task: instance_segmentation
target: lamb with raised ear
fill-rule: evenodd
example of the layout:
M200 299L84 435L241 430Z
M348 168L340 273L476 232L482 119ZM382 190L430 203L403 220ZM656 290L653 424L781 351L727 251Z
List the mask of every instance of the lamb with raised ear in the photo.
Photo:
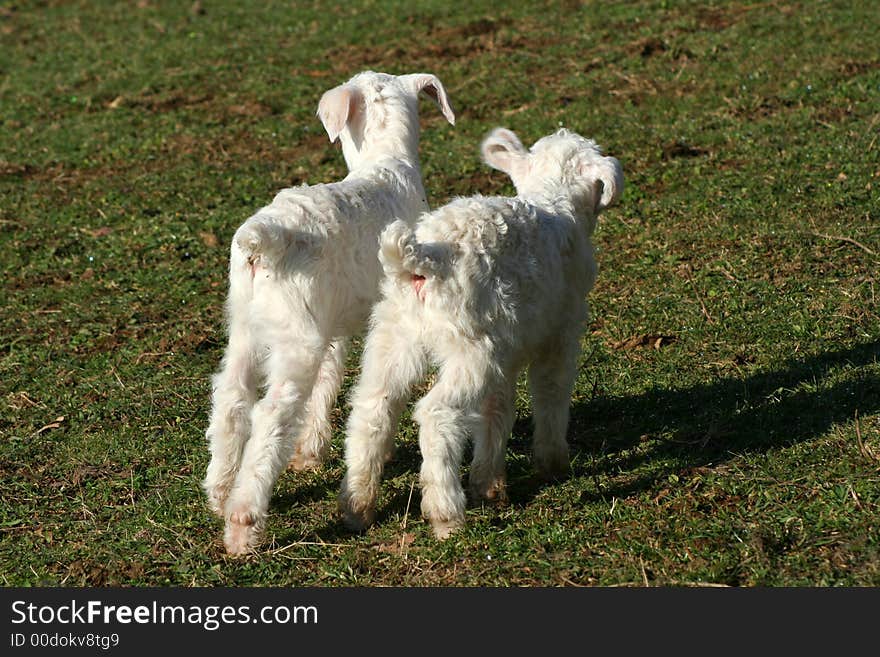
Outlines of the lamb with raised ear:
M622 168L616 158L603 156L594 142L564 129L538 140L528 152L511 130L495 129L481 145L485 162L511 176L517 197L462 197L420 218L415 227L397 221L384 230L379 245L384 271L381 300L375 306L364 350L361 375L352 393L346 440L346 471L339 502L347 526L358 530L373 522L384 457L392 446L398 420L413 385L421 379L429 362L439 369L432 389L415 405L413 416L420 426L422 515L429 520L437 537L443 538L464 523L466 498L459 477L460 463L468 436L475 442L468 483L473 497L488 500L505 498L505 447L515 419L515 388L519 371L527 367L534 419L533 464L546 478L561 475L570 469L566 431L582 333L588 316L587 296L598 274L591 239L599 213L618 200L623 188Z
M339 138L349 173L343 181L285 189L237 229L231 247L228 296L226 304L228 343L219 371L213 378L212 409L207 433L211 457L203 483L212 510L225 519L224 543L229 554L242 554L258 545L265 526L270 498L277 478L290 461L297 470L320 464L327 453L330 437L329 416L341 385L348 339L362 330L377 295L382 269L376 253L381 229L395 218L413 220L428 208L418 158L419 135L418 94L422 91L434 100L450 124L456 119L440 79L430 74L391 75L368 71L323 94L317 112L332 142Z

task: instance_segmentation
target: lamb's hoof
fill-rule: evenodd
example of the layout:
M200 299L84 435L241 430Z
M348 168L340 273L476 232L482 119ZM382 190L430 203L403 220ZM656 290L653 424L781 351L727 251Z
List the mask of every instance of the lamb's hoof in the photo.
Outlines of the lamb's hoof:
M225 514L224 510L229 491L228 487L222 486L206 486L205 489L208 500L208 505L212 512L219 517L223 518Z
M563 464L541 465L536 468L537 475L540 480L546 482L556 482L566 480L570 475L570 465L567 461Z
M535 455L534 464L538 477L544 481L557 481L565 479L570 475L570 463L568 450L554 452Z
M447 539L453 534L459 530L464 526L464 521L459 519L441 520L432 519L430 520L433 533L436 539L442 541Z
M500 506L506 505L509 502L506 490L506 482L504 478L497 478L487 483L483 482L477 482L470 485L470 498L475 505L479 503Z
M353 509L349 504L341 503L340 507L343 523L347 529L353 532L359 533L364 531L374 523L376 511L372 506L357 510Z
M309 470L318 470L323 464L323 460L321 456L310 452L297 450L289 461L288 468L299 472Z
M235 556L240 556L253 551L260 544L263 523L258 519L257 514L247 511L238 511L230 514L226 521L224 536L224 543L228 554Z

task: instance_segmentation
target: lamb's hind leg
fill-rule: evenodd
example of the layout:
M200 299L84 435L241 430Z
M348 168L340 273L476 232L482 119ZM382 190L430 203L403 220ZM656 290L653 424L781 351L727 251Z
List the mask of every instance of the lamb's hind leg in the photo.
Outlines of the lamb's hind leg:
M393 448L393 440L399 417L408 399L411 387L424 374L425 356L421 346L411 333L401 329L393 315L382 320L383 310L393 306L383 301L377 309L376 316L380 319L368 335L364 350L362 373L351 395L352 410L348 422L345 447L346 473L342 484L339 503L345 525L358 532L373 522L383 465Z
M320 466L326 458L330 445L332 434L330 418L343 379L347 349L347 340L342 339L331 342L319 369L305 413L306 417L301 435L297 438L293 457L290 461L290 467L299 471Z
M435 536L443 540L465 523L466 498L461 484L459 471L464 448L468 436L478 433L482 422L481 405L491 387L487 372L488 355L474 349L463 349L443 362L437 381L428 394L417 403L414 416L420 426L419 443L423 461L420 475L422 500L421 505L422 515L430 521Z
M212 407L209 425L206 432L211 458L202 485L207 495L210 508L218 515L223 516L225 503L238 471L243 450L250 434L252 409L257 397L258 377L256 371L255 347L249 326L248 306L252 293L250 275L247 264L239 251L233 246L230 274L230 291L227 310L229 315L229 339L219 372L213 376L212 395Z
M469 474L469 486L472 502L485 501L501 504L507 500L506 487L506 445L511 433L515 417L516 374L510 380L499 383L484 399L481 406L481 420L474 436L474 452Z
M232 554L241 554L257 546L262 537L270 499L275 483L289 461L294 449L294 439L301 431L305 404L310 394L326 344L309 345L300 339L296 344L279 341L267 362L267 391L264 397L254 405L252 416L252 435L245 448L240 468L225 508L226 525L224 538L227 551Z

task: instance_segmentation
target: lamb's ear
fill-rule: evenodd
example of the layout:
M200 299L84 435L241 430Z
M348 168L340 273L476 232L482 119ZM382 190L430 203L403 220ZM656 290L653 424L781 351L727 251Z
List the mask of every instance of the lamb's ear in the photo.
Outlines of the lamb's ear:
M481 149L483 160L490 166L506 173L510 176L521 167L528 153L516 135L510 130L503 128L495 128L482 142Z
M624 182L622 168L619 161L613 157L602 157L597 161L593 161L583 166L581 172L585 177L594 179L596 187L596 204L595 211L599 213L618 201L623 192Z
M362 95L357 88L347 85L341 85L324 93L318 104L317 116L321 119L331 142L335 142L345 125L353 120L358 112L362 111Z
M455 124L455 115L444 86L435 75L418 73L402 76L412 85L416 94L423 92L435 102L448 122L453 125Z

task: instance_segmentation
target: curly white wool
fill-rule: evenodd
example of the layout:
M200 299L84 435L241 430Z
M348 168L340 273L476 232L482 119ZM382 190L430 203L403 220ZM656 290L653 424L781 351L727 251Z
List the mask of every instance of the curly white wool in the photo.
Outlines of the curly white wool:
M485 162L511 175L518 194L515 198L477 196L458 199L420 218L415 227L398 221L385 228L380 240L380 258L385 269L381 298L373 311L359 380L352 393L345 454L347 469L339 502L347 525L359 530L373 521L383 462L392 447L397 421L414 384L423 376L429 362L439 367L435 385L415 406L414 417L420 426L422 512L441 539L463 524L466 498L458 475L467 437L474 440L474 454L469 477L471 495L479 499L505 498L505 446L514 421L515 385L519 371L527 366L534 414L533 459L538 472L551 478L569 469L566 431L582 331L589 312L586 297L595 282L597 270L591 238L599 212L618 200L623 188L622 170L616 158L603 156L595 143L565 129L541 139L528 152L510 130L495 129L481 145Z
M341 182L285 189L237 230L231 247L227 315L229 341L220 370L213 379L212 411L207 434L212 457L203 483L211 508L225 520L225 547L232 555L245 552L259 544L274 483L288 462L299 469L318 465L326 455L330 436L329 415L340 387L348 338L362 329L377 295L382 270L375 251L380 231L396 217L411 221L428 209L419 166L418 93L430 95L451 124L455 118L442 83L431 74L390 75L368 71L325 93L317 110L332 142L339 138L350 173Z

